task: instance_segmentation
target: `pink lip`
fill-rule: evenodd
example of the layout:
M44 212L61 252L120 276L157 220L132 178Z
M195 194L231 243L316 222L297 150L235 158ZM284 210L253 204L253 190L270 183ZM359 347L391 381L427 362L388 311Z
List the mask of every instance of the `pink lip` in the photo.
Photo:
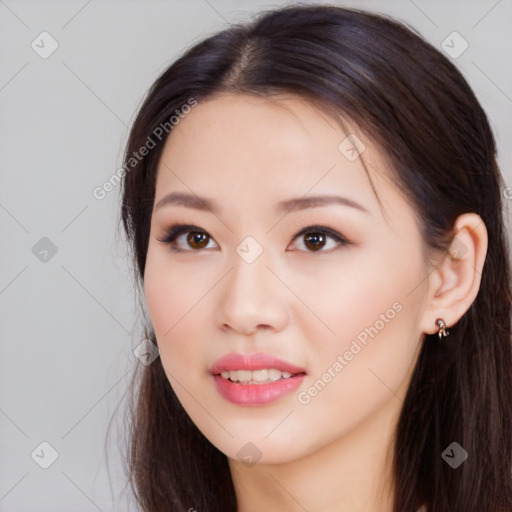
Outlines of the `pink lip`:
M268 368L275 368L283 372L298 373L306 373L305 369L282 360L270 354L266 354L262 352L252 354L227 354L219 359L210 367L210 373L219 375L223 370L264 370Z
M245 405L249 406L266 404L275 401L291 392L301 384L306 374L305 369L294 365L269 354L261 353L253 354L230 354L221 358L212 365L210 371L213 375L218 392L227 400L238 405ZM298 375L264 384L245 384L235 383L223 378L220 374L223 370L258 370L272 368Z

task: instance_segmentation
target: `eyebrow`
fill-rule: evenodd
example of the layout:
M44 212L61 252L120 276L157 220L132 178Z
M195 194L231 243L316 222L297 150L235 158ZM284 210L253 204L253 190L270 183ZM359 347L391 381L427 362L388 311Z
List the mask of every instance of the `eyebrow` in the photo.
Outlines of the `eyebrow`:
M366 213L371 213L367 209L355 201L346 197L329 195L307 196L309 197L294 198L277 203L276 212L286 212L293 209L296 210L333 205L333 204L351 207ZM153 212L165 206L172 205L186 207L218 214L220 209L213 200L182 192L172 192L161 199L155 206Z

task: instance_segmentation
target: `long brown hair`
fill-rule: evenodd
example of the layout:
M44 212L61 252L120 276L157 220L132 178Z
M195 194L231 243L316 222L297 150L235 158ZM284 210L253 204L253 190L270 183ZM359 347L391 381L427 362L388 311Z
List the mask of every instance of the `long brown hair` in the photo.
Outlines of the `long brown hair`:
M512 373L510 265L502 208L503 181L496 163L496 144L485 113L463 76L443 54L403 24L382 15L327 5L297 5L264 12L248 23L236 24L194 45L162 73L150 89L133 125L125 152L121 218L133 256L135 279L139 287L143 279L155 191L156 170L167 135L172 132L169 119L193 100L199 102L220 91L268 96L283 93L305 97L327 112L352 120L375 142L390 163L394 180L414 207L429 254L447 251L453 235L454 220L461 214L474 211L481 216L488 230L488 250L476 299L442 344L429 334L425 338L398 423L394 456L395 512L415 511L425 502L431 512L510 512L512 508ZM236 512L236 499L226 456L212 445L195 426L174 394L158 357L150 366L139 365L132 380L130 436L127 463L130 485L143 512L181 511ZM465 462L455 470L440 455L455 440L470 454ZM151 140L151 147L142 157L137 152Z

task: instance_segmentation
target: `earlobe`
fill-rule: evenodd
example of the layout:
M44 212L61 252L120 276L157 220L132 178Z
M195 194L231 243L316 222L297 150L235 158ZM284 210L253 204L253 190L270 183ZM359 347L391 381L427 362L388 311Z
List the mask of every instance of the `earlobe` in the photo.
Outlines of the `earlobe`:
M438 333L439 328L436 322L438 318L444 319L447 329L457 323L474 301L478 293L487 250L488 237L487 230L483 221L477 213L467 213L459 216L456 220L454 226L454 236L451 244L446 254L429 276L429 288L426 307L423 316L423 332L430 334Z

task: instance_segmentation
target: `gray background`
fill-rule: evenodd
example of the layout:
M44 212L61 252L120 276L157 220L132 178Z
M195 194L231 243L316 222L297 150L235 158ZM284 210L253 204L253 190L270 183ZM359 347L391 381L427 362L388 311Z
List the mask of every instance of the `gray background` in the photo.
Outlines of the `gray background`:
M91 192L103 183L121 166L121 154L129 126L144 94L157 75L188 45L261 9L285 4L277 2L211 0L177 1L28 1L0 0L0 149L2 185L0 191L1 266L0 271L0 511L104 511L129 509L129 496L122 492L124 481L117 445L117 428L122 429L123 395L137 361L132 351L140 342L135 297L124 241L117 230L119 186L99 201ZM397 1L332 2L388 13L408 22L437 47L455 30L470 44L467 50L454 60L475 91L491 121L499 147L499 160L507 185L512 185L512 68L510 64L512 13L512 0L446 2L401 0ZM111 488L103 450L108 425L118 403L120 418L114 421L109 446ZM52 49L49 36L38 36L46 30L58 44L57 50L45 59L39 55ZM48 442L59 455L47 469L40 467L53 461L51 448L40 443ZM34 40L39 52L30 47Z

